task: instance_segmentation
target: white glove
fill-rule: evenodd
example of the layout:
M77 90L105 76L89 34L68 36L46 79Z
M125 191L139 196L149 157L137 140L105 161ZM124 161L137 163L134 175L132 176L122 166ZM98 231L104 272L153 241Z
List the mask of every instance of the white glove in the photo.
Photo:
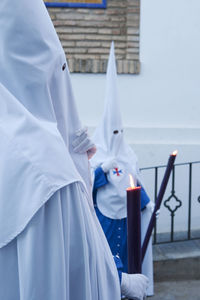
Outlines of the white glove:
M156 212L156 219L158 219L160 213L160 209L159 208Z
M146 206L146 208L150 210L152 214L153 212L155 207L155 203L151 201L149 201L149 202Z
M155 203L151 201L146 205L146 209L147 207L151 212L152 214L153 212L155 207ZM157 219L160 213L160 209L156 211L156 217Z
M115 158L111 158L107 160L101 165L101 167L104 172L105 173L106 173L111 169L117 168L117 163Z
M95 145L88 136L87 129L88 128L84 127L76 131L74 140L72 141L72 145L74 152L84 154L82 153L87 153L89 160L96 152L96 147Z
M149 281L147 277L145 275L139 274L132 274L122 273L121 290L122 295L123 295L130 299L139 300L144 300L142 299L146 296L146 292L148 285Z

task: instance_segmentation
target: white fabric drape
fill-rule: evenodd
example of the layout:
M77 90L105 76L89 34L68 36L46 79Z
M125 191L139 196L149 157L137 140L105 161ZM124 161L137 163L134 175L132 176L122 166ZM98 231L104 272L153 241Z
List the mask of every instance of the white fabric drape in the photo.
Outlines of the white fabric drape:
M117 274L110 272L112 262L108 253L104 236L96 223L95 217L88 214L89 206L87 200L83 195L78 182L67 186L55 193L45 205L36 213L23 232L5 247L0 249L0 299L9 300L25 300L29 299L33 300L82 299L111 299L115 290L116 288L114 280L111 279ZM114 293L115 297L120 298L115 292Z
M120 288L118 274L110 251L92 207L87 155L73 154L70 144L76 130L81 127L74 102L65 55L42 0L34 0L34 3L26 0L0 0L0 7L0 169L0 299L7 300L74 300L78 299L87 300L101 300L120 299Z

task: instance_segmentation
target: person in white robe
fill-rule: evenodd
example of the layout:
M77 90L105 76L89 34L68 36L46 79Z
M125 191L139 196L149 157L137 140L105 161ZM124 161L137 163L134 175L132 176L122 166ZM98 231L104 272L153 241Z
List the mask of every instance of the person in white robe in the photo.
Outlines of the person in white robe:
M93 135L92 139L97 148L97 153L91 158L91 165L95 175L94 182L93 196L96 212L108 241L113 255L119 256L123 264L123 272L127 272L128 268L127 245L127 218L126 189L130 186L129 173L133 177L135 185L142 185L142 182L138 166L137 158L134 152L124 139L122 122L117 89L117 76L114 49L114 42L112 42L110 52L107 70L106 83L106 88L105 107L103 116ZM143 186L141 192L141 238L144 239L154 205L150 200ZM149 286L147 290L147 295L153 295L153 271L152 248L152 242L150 241L142 266L142 273L148 277L149 281Z
M0 300L101 300L120 299L120 286L117 270L110 250L93 208L91 200L90 181L88 174L88 159L95 150L90 140L86 138L79 154L73 151L72 143L82 132L82 127L77 115L69 79L69 74L65 55L44 4L42 0L29 1L25 0L0 0L0 161Z

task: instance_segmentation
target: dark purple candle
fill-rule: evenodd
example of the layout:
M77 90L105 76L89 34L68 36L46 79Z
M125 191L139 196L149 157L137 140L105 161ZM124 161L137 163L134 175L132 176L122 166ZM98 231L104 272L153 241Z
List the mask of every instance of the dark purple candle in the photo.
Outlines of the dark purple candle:
M131 274L137 273L141 273L141 199L140 201L141 195L141 187L129 187L127 190L127 233L128 255L128 273Z
M163 197L168 183L171 172L173 168L175 159L177 154L177 151L175 151L170 155L166 169L161 185L158 196L156 201L154 210L151 217L149 224L144 240L142 247L142 262L145 256L147 247L152 233L153 229L155 225L156 217L156 213L160 208Z

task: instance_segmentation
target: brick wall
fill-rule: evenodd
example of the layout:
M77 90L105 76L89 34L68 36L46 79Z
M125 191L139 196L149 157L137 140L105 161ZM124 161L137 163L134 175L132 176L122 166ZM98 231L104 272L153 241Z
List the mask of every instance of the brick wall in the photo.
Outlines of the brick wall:
M140 0L107 0L107 9L93 9L61 8L48 8L49 12L64 49L68 60L69 68L71 72L95 73L102 73L106 72L106 68L111 41L114 40L115 44L115 51L117 62L117 67L118 73L139 73L140 68L139 57L139 27L140 5Z

